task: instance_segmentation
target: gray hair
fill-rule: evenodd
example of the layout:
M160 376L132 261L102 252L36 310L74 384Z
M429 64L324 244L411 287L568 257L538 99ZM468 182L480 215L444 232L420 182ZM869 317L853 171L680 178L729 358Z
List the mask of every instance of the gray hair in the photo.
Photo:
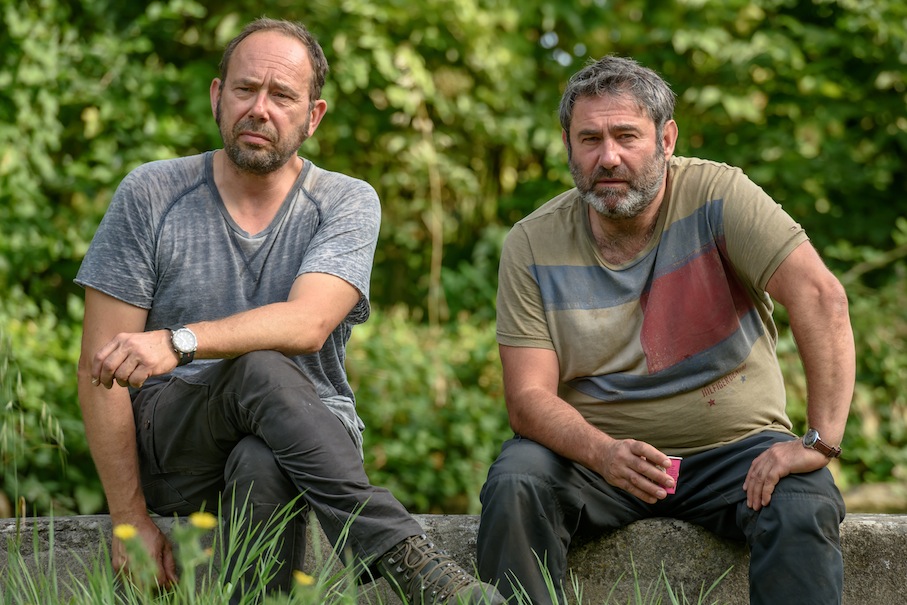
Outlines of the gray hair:
M559 109L559 116L562 128L569 136L575 102L582 97L598 97L609 95L631 97L640 109L653 121L660 136L666 123L673 117L675 96L669 85L654 71L641 65L632 59L609 55L590 63L570 78L562 97Z
M221 87L226 80L230 60L235 50L242 41L252 34L261 31L274 31L299 40L307 50L313 73L310 88L310 102L319 99L325 82L328 69L328 64L322 48L314 37L302 23L280 20L262 17L248 24L226 47L219 66Z

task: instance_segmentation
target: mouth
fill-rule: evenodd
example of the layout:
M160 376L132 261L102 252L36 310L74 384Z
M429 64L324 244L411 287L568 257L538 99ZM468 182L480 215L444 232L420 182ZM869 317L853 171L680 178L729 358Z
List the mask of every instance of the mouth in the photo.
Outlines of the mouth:
M260 146L269 144L272 142L270 138L263 133L251 131L242 131L237 136L237 140L250 144Z
M595 186L599 187L612 188L627 186L627 181L618 179L600 179L595 182Z

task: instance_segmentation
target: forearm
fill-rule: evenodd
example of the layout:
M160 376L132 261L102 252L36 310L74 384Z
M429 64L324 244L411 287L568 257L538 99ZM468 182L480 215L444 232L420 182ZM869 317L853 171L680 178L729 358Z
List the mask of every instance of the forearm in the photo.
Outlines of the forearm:
M853 393L855 377L855 351L846 293L842 285L825 266L812 246L807 241L795 249L776 270L765 288L772 297L787 308L790 323L807 380L808 423L819 432L824 442L835 444L841 443Z
M254 350L275 350L290 356L318 352L331 334L357 304L361 296L358 290L346 281L328 274L311 273L300 276L293 285L287 301L270 304L215 321L200 322L188 326L196 333L199 348L196 355L201 358L231 358Z
M198 340L197 358L220 359L233 358L255 350L274 350L290 356L314 353L321 349L330 331L314 317L301 317L291 304L286 302L268 305L217 320L194 323L187 326L195 333Z
M90 369L80 367L78 379L79 400L88 444L106 496L111 516L115 523L129 523L148 515L142 490L138 465L134 422L129 394L125 388L114 386L109 389L91 383Z
M614 441L610 436L588 423L578 410L562 399L553 394L540 389L528 389L508 395L508 407L511 426L515 432L544 446L554 452L597 472L602 473L602 464L605 459L605 451L608 445Z
M542 445L550 450L599 474L609 483L651 503L666 496L665 486L673 485L664 470L671 463L664 454L648 443L631 439L617 440L590 424L575 407L558 396L559 371L557 355L553 350L500 346L501 356L504 372L504 388L511 425L515 432Z
M791 327L802 360L807 381L807 414L809 425L817 429L825 442L837 444L842 440L853 394L855 378L855 350L846 297L842 288L832 288L830 292L822 295L810 312L792 316Z

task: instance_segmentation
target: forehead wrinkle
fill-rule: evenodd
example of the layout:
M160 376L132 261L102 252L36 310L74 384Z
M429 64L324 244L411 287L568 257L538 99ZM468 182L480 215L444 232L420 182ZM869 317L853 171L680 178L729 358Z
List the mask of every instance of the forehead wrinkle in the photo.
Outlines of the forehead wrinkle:
M234 79L233 84L241 86L260 87L267 83L269 89L278 90L284 92L291 92L298 93L299 89L279 76L273 75L263 78L252 76L241 76Z
M289 90L297 90L297 86L304 87L307 80L308 57L302 45L291 38L284 36L280 37L292 43L288 46L282 44L279 51L270 48L275 42L253 34L237 48L235 59L236 63L235 68L228 72L228 79L233 76L237 82L261 84L266 81Z
M584 135L595 134L599 134L606 131L609 132L643 132L643 128L639 124L633 123L627 123L622 122L602 126L604 127L594 126L586 126L579 129L578 134Z

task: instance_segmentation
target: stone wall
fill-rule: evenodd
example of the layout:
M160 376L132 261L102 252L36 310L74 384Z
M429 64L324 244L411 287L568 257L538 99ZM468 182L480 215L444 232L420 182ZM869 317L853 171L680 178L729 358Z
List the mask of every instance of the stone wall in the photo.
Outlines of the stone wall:
M595 541L579 546L570 552L570 566L583 587L583 603L604 604L613 590L610 603L627 603L635 572L643 589L655 585L663 564L670 586L676 591L682 590L691 602L696 603L702 586L707 588L724 573L729 572L713 591L706 603L748 604L747 572L749 556L744 545L716 538L707 531L684 522L666 519L650 519L635 523ZM899 602L907 591L907 515L883 514L848 515L842 526L842 547L845 563L845 605L886 605ZM17 547L32 567L46 561L52 538L58 578L66 578L71 571L76 577L85 576L85 564L97 557L103 541L110 540L110 518L99 515L24 520L0 519L0 533L5 544L19 536ZM464 567L473 568L478 517L471 515L415 515L432 539ZM383 603L398 603L382 580L372 587ZM315 548L310 537L307 552L307 571L313 571ZM163 518L156 520L167 534L175 520ZM8 549L0 547L0 568L7 565Z

